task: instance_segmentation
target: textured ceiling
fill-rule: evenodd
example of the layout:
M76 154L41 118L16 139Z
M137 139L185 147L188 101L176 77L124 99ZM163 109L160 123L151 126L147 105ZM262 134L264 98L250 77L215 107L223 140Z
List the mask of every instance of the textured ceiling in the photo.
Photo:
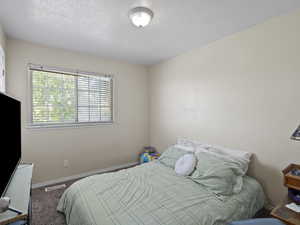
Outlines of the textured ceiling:
M263 21L268 18L292 11L300 7L300 0L179 0L141 0L137 1L127 0L0 0L0 22L8 36L15 38L60 48L95 54L102 57L142 64L153 64L168 59L188 50L205 45L210 42ZM148 6L154 11L154 18L150 26L143 29L137 29L130 22L128 18L128 11L134 6Z

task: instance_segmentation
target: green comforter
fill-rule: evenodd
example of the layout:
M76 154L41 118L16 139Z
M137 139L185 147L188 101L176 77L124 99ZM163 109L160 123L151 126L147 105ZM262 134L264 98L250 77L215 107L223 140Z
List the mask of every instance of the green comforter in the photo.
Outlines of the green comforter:
M217 196L203 186L186 177L177 176L173 170L158 162L152 162L132 168L112 173L108 173L100 175L96 175L80 180L67 189L61 198L57 209L65 214L68 225L200 225L225 224L230 221L244 219L252 217L264 204L264 194L260 185L252 178L244 176L243 188L241 192L222 200Z

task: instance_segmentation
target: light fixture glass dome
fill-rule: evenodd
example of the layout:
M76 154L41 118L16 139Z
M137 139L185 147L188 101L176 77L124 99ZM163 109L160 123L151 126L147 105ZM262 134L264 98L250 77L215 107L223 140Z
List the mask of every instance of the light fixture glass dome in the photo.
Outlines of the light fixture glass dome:
M144 27L148 25L151 21L153 17L153 13L149 8L143 7L138 7L131 9L129 13L129 17L130 17L132 23L137 27Z

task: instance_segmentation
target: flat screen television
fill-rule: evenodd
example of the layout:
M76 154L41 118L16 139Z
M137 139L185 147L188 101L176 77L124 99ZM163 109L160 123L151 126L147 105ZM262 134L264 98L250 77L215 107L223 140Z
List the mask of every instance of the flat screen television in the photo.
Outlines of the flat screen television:
M21 103L17 100L4 94L0 93L0 128L1 126L0 139L1 158L0 167L0 197L4 196L7 188L21 159Z

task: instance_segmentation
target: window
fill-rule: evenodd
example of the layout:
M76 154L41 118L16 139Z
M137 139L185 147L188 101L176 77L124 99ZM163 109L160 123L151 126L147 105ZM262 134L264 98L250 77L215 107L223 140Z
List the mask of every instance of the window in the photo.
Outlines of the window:
M90 73L82 72L59 70L41 66L30 65L29 68L30 72L31 94L31 125L34 126L55 126L73 124L73 125L91 123L111 123L113 120L113 81L112 76L106 75L98 75Z

